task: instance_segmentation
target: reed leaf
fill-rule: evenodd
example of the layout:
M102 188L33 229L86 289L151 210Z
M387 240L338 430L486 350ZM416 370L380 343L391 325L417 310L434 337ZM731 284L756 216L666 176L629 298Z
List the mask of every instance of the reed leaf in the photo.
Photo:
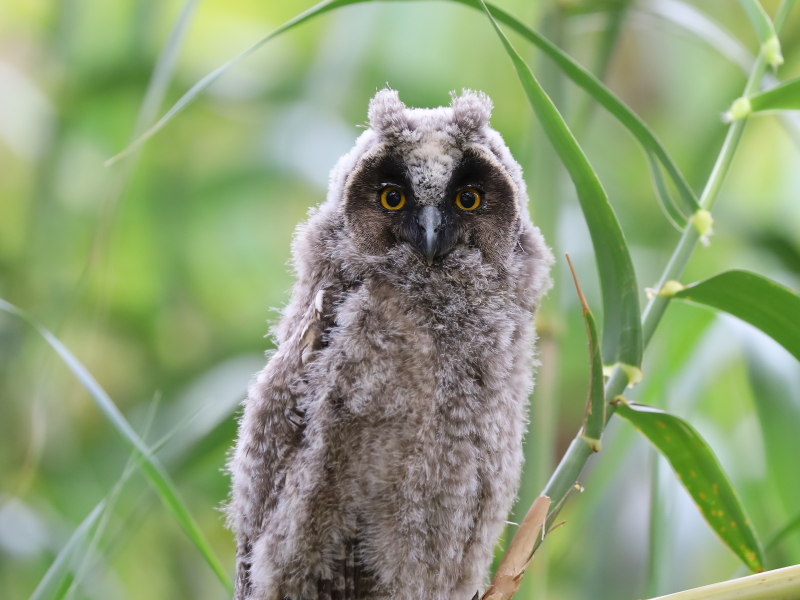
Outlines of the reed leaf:
M33 327L58 354L89 394L95 403L134 452L138 453L138 466L163 503L173 515L190 539L228 591L233 592L233 587L225 570L211 548L182 499L174 483L162 465L136 433L108 395L82 363L56 337L24 311L0 298L0 309L20 318Z
M138 137L121 152L107 160L105 165L109 166L130 154L159 131L180 112L192 102L203 92L229 70L273 39L279 35L312 18L341 6L363 2L370 0L324 0L296 16L274 30L255 44L219 67L204 77L189 89L159 120Z
M652 0L641 7L646 11L677 26L699 38L724 57L741 68L745 74L750 73L756 58L732 33L710 17L693 6L679 0ZM800 148L800 116L791 112L781 112L778 116L781 123L796 145ZM766 90L777 86L781 83L771 73L765 73L760 88Z
M125 484L136 469L140 454L133 450L121 476L106 496L94 508L73 533L68 541L58 554L33 594L29 600L46 600L59 597L58 592L66 581L74 567L77 550L81 547L91 531L95 529L95 537L100 533L103 526L102 517L112 510ZM154 455L170 442L186 425L198 415L199 411L195 415L177 424L171 429L149 449L150 454ZM100 524L94 528L99 518ZM158 403L154 401L153 408ZM153 415L148 415L149 420Z
M650 406L626 402L620 397L614 401L617 414L632 423L670 463L681 483L688 492L712 529L729 548L755 573L764 570L764 556L762 546L739 498L710 446L689 423L680 418Z
M676 187L688 213L693 214L699 207L697 197L664 147L646 123L629 108L595 76L551 42L502 9L488 2L488 9L492 16L515 31L542 51L574 82L611 113L638 141L647 153L652 154L662 165ZM165 115L121 152L105 162L108 166L128 155L153 136L211 85L237 64L279 35L315 17L340 7L374 0L323 0L280 26L253 45L204 77L193 86L169 109ZM482 10L481 0L450 0L477 9Z
M487 7L486 13L513 63L528 98L545 132L571 177L592 238L603 296L604 324L602 340L602 355L605 360L624 365L633 373L639 373L643 348L637 284L631 258L621 228L600 181L562 117L529 68L502 31ZM629 383L635 383L637 375L630 374Z
M760 275L750 272L738 270L731 270L686 287L675 294L676 298L712 307L729 313L749 323L764 332L787 349L796 358L800 361L800 296L796 292Z
M580 302L588 339L590 362L590 375L589 390L584 418L583 435L593 452L599 452L601 448L601 439L606 421L606 413L602 356L594 317L583 294L570 257L566 256Z
M751 96L748 98L752 112L757 112L771 110L796 110L800 109L800 77L779 84L775 87Z
M72 534L67 542L60 551L44 576L40 581L29 600L46 600L56 597L59 591L63 589L63 584L73 569L73 560L77 552L86 541L88 535L99 519L105 509L105 501L101 501L90 513Z

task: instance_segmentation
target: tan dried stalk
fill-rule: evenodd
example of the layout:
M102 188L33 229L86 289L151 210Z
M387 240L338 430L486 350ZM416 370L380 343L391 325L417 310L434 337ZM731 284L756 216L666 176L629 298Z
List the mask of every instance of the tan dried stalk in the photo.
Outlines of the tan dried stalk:
M510 600L517 591L525 571L533 557L534 548L537 538L545 536L545 525L551 501L547 496L540 496L534 502L521 523L504 556L493 578L492 582L483 595L481 600Z

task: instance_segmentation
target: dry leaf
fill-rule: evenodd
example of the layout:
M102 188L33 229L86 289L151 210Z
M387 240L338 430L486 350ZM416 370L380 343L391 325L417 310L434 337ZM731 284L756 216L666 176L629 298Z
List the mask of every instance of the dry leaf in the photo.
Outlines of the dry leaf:
M518 589L525 570L532 558L533 548L538 536L544 535L544 527L551 501L547 496L540 496L534 502L522 522L517 532L511 542L493 578L492 583L480 600L508 600L515 594Z

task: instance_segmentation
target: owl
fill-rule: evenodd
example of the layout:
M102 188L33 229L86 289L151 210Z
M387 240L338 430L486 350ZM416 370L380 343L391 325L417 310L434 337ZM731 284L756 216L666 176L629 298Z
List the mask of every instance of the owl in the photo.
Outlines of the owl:
M327 198L297 229L292 248L297 283L274 331L276 351L251 383L230 465L232 481L229 521L237 536L236 600L470 600L485 582L494 547L514 500L521 471L523 437L535 363L533 314L548 285L552 255L528 215L526 190L521 171L498 132L488 126L492 105L486 95L466 90L448 106L431 109L406 108L394 90L383 89L369 102L369 126L332 170Z

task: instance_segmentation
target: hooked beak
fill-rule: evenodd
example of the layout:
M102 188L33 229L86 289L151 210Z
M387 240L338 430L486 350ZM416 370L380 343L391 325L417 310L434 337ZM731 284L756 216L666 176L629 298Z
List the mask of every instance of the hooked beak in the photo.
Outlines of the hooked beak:
M440 210L433 206L423 206L419 213L417 219L422 235L422 252L426 258L428 266L431 266L438 250L440 234L442 226L442 214Z

